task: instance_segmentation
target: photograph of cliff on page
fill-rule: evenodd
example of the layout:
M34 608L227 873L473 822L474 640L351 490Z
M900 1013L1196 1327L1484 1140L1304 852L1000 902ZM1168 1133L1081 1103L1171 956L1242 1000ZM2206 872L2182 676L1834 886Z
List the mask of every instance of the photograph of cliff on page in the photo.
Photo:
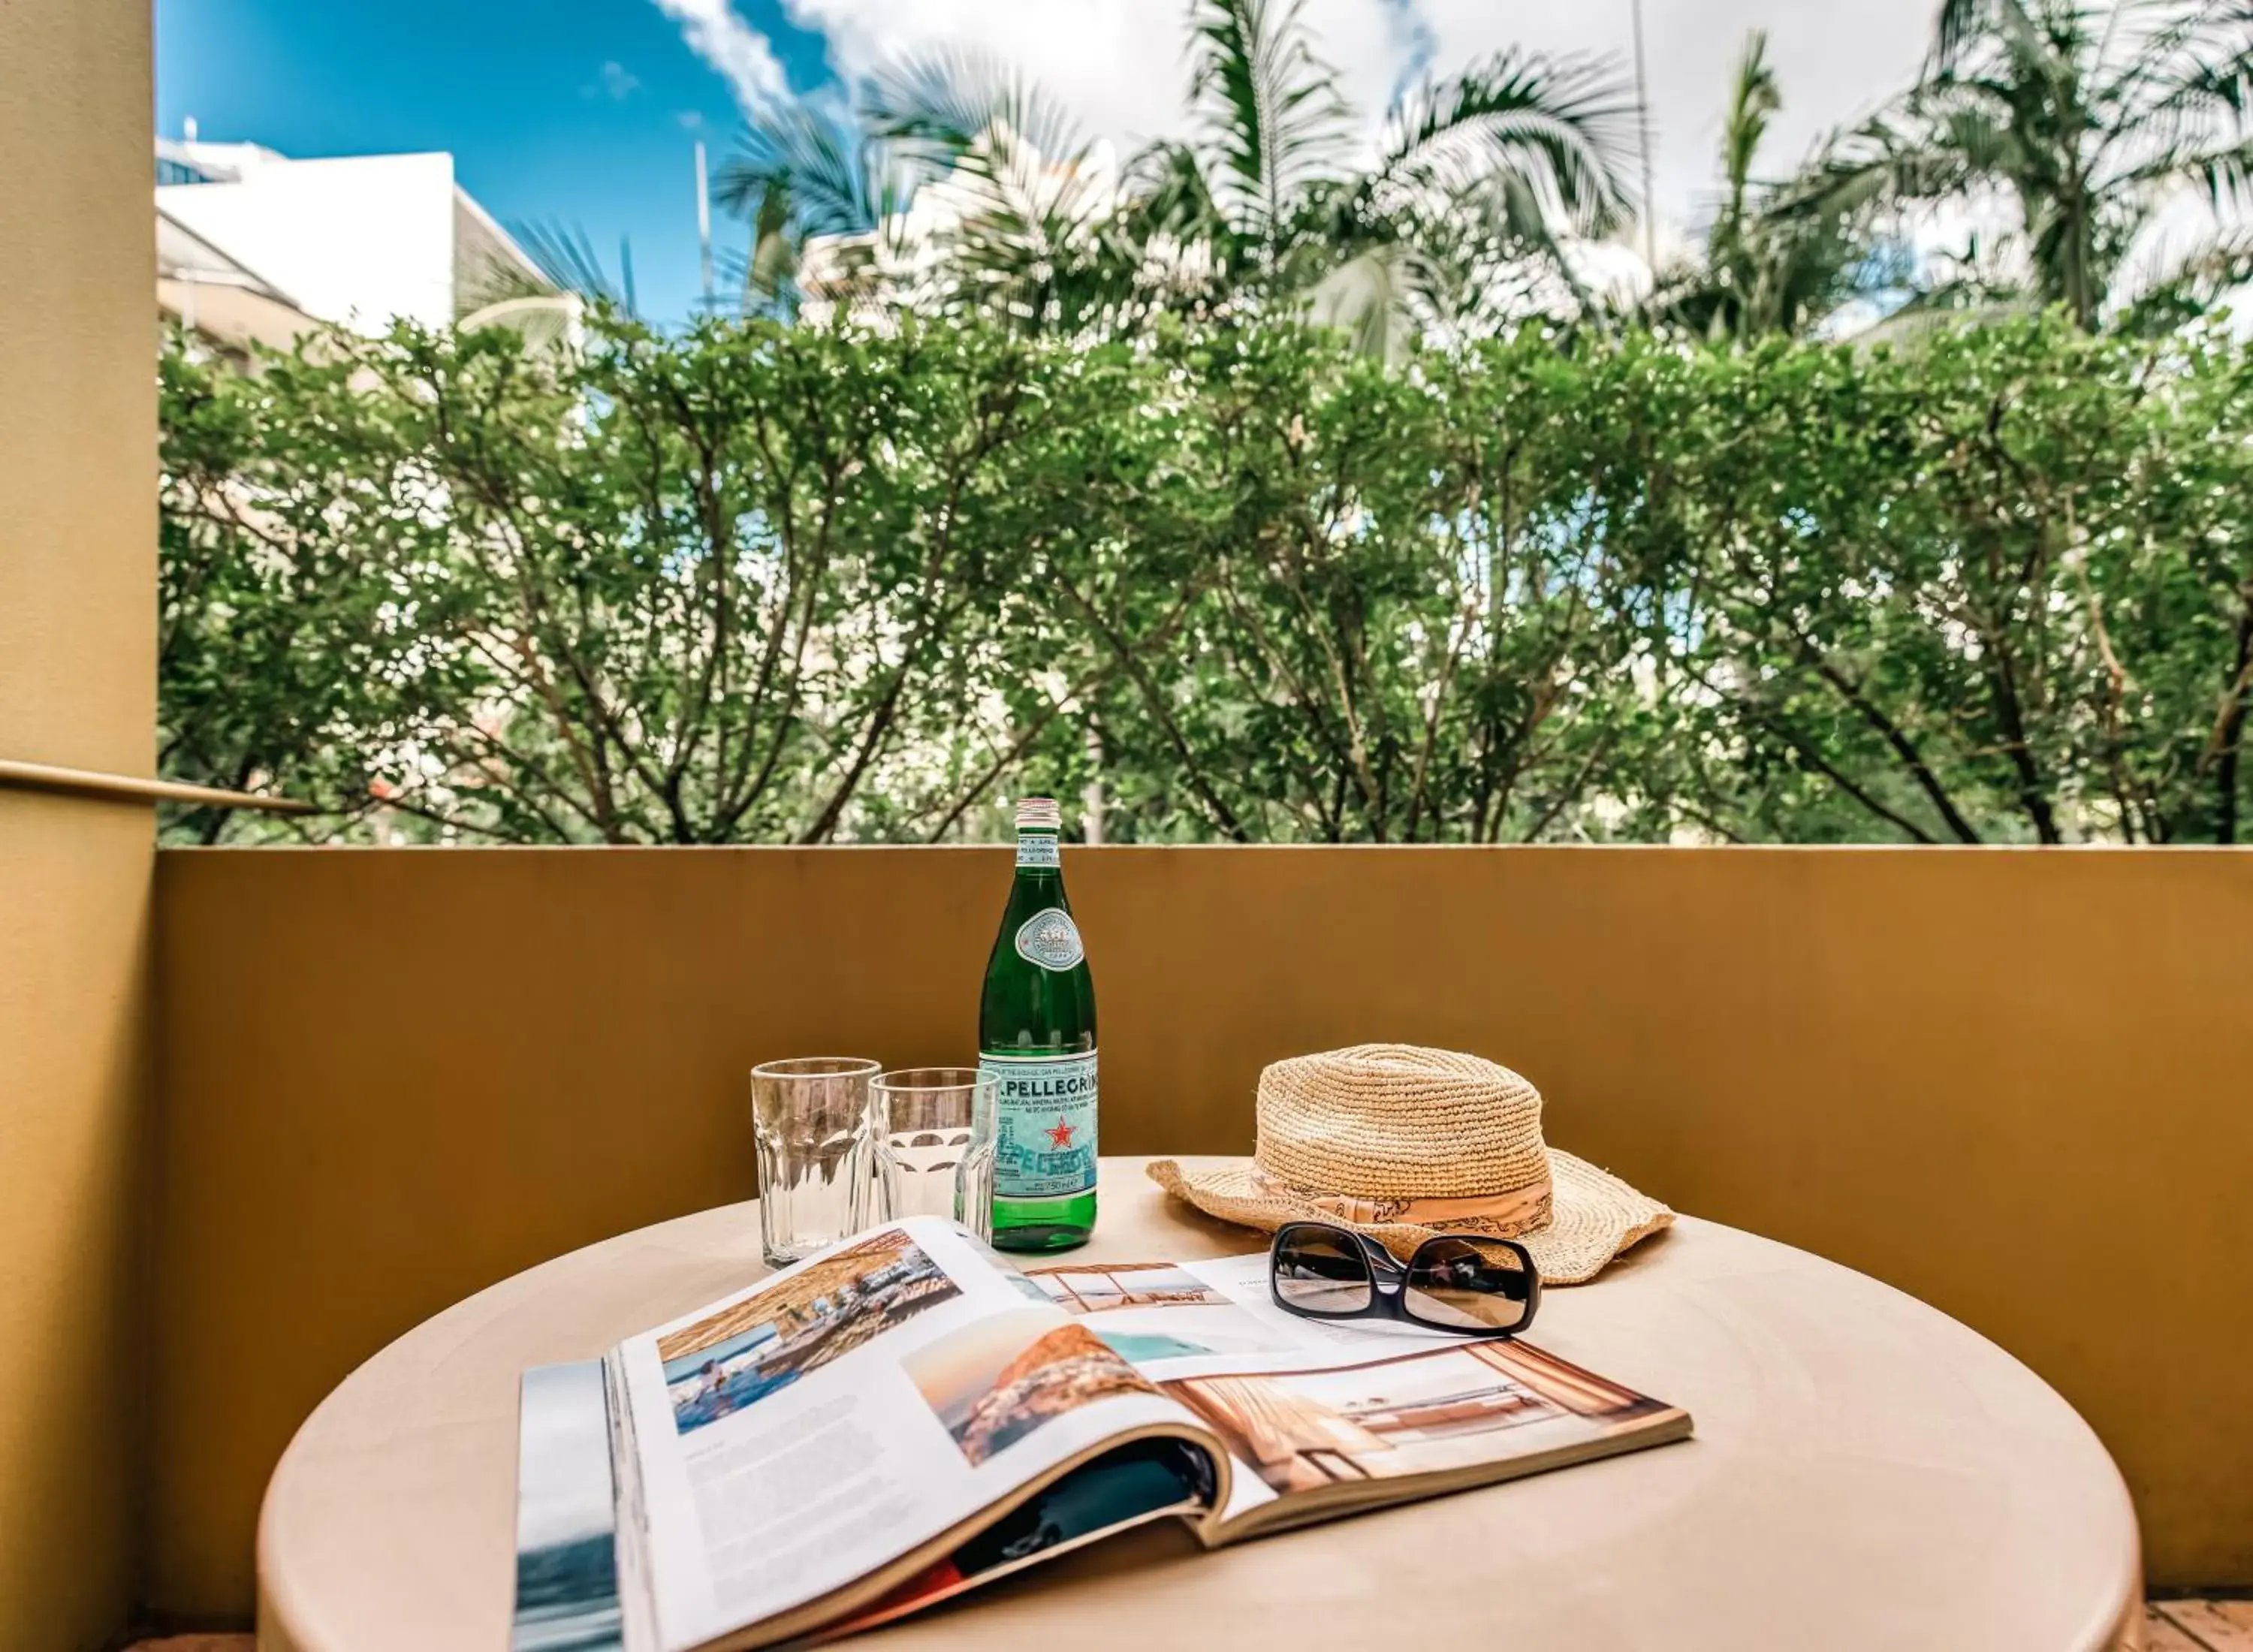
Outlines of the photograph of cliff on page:
M1265 1301L1266 1258L1065 1264L1025 1272L955 1223L911 1216L844 1241L728 1299L619 1344L610 1355L619 1608L589 1630L622 1620L624 1652L726 1652L841 1635L912 1613L1050 1557L1154 1519L1180 1518L1208 1548L1390 1502L1432 1496L1686 1438L1688 1413L1518 1341L1308 1321ZM539 1441L569 1434L584 1443L594 1423L535 1427L527 1382L523 1487L556 1483ZM568 1647L575 1607L550 1591L530 1603L557 1621L522 1625Z
M1132 1393L1155 1397L1159 1391L1126 1361L1086 1328L1052 1309L1024 1308L973 1323L904 1359L903 1367L972 1465L980 1465L1057 1416L1106 1397Z

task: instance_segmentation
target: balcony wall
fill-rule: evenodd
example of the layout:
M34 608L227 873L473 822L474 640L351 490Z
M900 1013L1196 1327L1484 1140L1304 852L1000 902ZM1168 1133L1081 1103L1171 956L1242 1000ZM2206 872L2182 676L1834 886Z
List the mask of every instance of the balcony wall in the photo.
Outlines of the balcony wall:
M1988 1334L2063 1390L2116 1453L2138 1502L2156 1582L2253 1584L2253 1333L2243 1272L2253 1249L2253 1085L2248 1086L2246 983L2253 979L2253 855L2237 853L1113 848L1067 856L1103 1007L1104 1146L1116 1151L1248 1149L1255 1074L1273 1057L1360 1040L1404 1039L1482 1051L1527 1071L1546 1093L1550 1137L1685 1209L1815 1249L1918 1293ZM159 856L160 1171L154 1325L154 1594L159 1607L221 1615L248 1607L253 1525L263 1481L298 1421L359 1360L458 1296L569 1246L752 1191L744 1071L761 1057L861 1052L896 1063L969 1055L976 984L1009 868L1001 850L778 850L178 852Z

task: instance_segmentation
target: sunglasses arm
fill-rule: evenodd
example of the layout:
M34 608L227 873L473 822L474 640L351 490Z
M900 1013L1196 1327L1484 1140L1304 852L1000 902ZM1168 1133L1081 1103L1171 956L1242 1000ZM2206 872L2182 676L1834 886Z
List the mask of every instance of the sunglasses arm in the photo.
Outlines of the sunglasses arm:
M1389 1283L1398 1283L1406 1278L1406 1267L1381 1244L1368 1236L1351 1230L1345 1230L1357 1241L1378 1277Z

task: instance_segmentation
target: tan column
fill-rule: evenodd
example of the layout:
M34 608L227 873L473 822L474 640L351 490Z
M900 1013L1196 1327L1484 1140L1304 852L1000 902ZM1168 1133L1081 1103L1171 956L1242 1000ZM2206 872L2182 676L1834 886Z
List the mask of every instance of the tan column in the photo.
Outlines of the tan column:
M153 847L150 805L0 788L0 1647L93 1649L122 1628L133 1599L146 1343L136 1290L149 1000L145 943ZM155 613L154 372L150 18L148 0L7 0L0 5L0 759L139 776L152 772Z

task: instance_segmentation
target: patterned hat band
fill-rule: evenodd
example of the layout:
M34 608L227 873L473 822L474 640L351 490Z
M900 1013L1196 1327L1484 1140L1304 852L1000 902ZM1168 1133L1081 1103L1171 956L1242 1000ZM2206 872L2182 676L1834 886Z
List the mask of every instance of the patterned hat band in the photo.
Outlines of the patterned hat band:
M1510 1238L1547 1229L1552 1221L1552 1183L1545 1171L1534 1184L1493 1195L1447 1197L1371 1198L1301 1188L1274 1177L1255 1164L1252 1172L1254 1188L1262 1195L1287 1202L1301 1204L1357 1225L1406 1224L1436 1230L1469 1231Z

